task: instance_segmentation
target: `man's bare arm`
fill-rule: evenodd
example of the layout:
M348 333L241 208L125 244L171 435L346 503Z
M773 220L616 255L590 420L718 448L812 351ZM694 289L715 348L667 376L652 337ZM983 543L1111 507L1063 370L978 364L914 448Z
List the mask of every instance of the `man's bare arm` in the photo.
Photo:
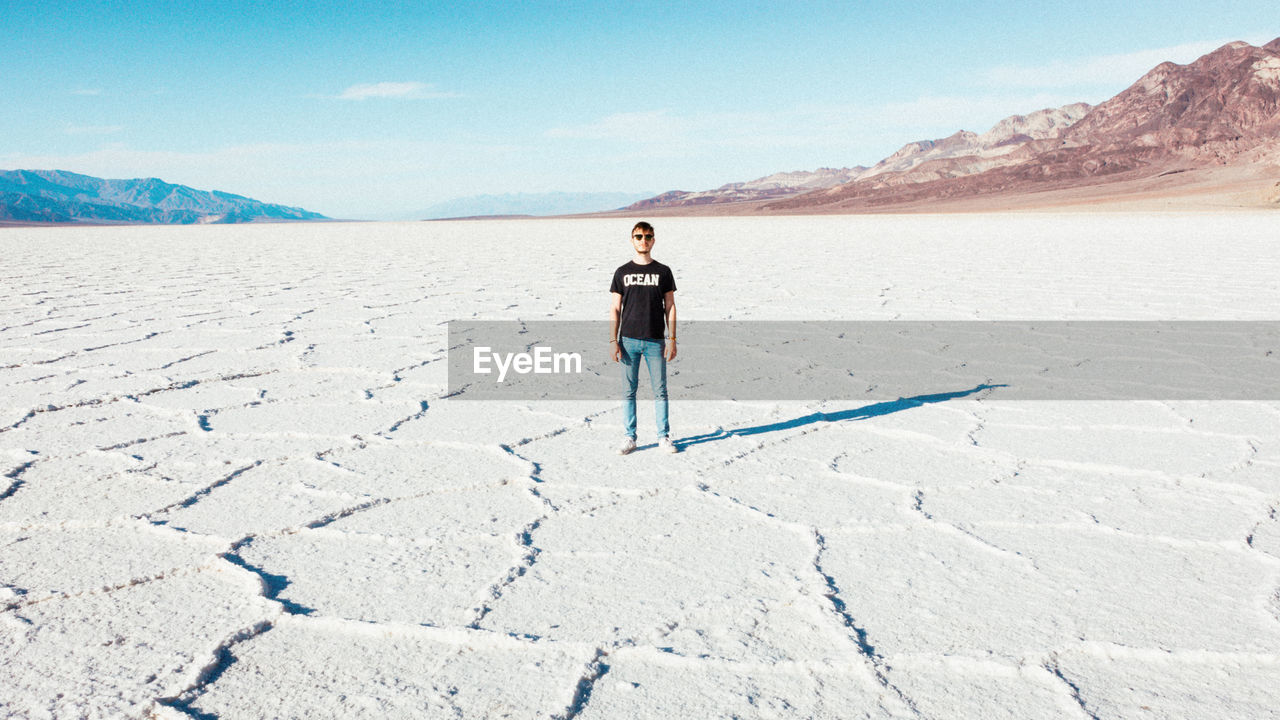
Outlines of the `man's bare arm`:
M666 320L668 334L667 353L667 360L673 360L677 354L676 335L677 317L676 306L674 296L674 291L665 292Z
M621 347L617 344L622 303L622 295L613 291L610 311L611 323L610 339L611 347L611 356L615 362L620 361L621 355Z

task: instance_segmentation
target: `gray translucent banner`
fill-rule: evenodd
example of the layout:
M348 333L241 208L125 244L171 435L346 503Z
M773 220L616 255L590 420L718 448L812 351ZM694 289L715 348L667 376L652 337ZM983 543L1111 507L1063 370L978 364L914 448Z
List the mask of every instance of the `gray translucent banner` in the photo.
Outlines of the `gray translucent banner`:
M679 324L678 357L667 365L668 392L671 400L882 400L942 393L982 393L986 398L1018 400L1280 400L1280 321L690 321ZM622 396L623 368L610 357L609 323L589 321L455 321L448 323L448 384L451 397L470 400L616 400ZM640 368L640 398L650 395L647 370Z

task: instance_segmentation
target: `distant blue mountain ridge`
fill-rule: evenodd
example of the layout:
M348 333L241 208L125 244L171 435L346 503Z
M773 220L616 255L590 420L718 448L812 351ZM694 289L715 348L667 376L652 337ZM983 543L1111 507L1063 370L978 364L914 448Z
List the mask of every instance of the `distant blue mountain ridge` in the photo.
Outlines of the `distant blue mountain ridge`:
M0 221L51 223L142 223L169 224L231 223L327 220L325 216L299 208L266 203L249 198L220 191L204 191L165 182L156 178L130 179L105 179L59 170L0 170Z

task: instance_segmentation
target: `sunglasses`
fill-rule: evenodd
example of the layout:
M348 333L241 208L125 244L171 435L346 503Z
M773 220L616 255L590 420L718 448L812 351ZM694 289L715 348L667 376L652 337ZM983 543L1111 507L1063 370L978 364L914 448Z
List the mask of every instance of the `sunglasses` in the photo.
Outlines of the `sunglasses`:
M637 233L632 236L635 239L653 240L655 235L651 233L649 234L643 234Z

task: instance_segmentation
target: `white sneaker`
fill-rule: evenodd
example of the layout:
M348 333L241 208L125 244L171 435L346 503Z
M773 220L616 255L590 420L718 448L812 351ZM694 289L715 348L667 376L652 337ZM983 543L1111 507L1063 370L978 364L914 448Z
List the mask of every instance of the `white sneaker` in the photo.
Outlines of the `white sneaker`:
M618 455L625 455L630 453L635 449L636 445L635 439L628 437L617 449Z
M668 453L677 453L678 449L669 437L663 437L658 442L658 449Z

